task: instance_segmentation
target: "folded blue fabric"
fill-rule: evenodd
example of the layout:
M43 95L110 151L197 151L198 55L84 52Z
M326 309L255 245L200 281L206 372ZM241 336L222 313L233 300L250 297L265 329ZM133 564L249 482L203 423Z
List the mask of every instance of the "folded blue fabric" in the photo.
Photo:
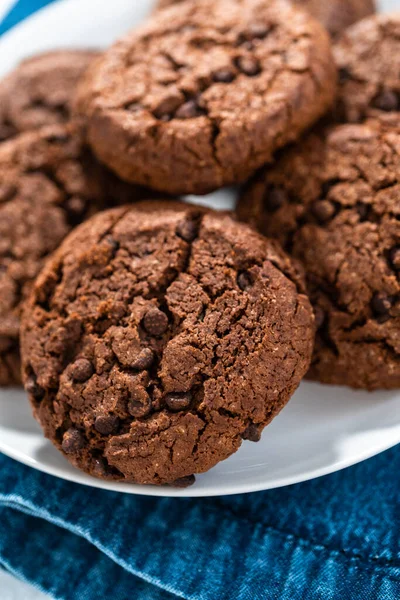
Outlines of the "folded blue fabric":
M279 490L240 496L197 500L144 498L102 491L65 482L38 472L0 455L0 565L58 599L68 600L170 600L177 598L203 600L400 600L400 450L394 449L353 468L312 482ZM0 26L0 34L21 19L52 0L20 0Z
M6 569L35 584L56 598L68 600L147 600L181 598L196 600L397 600L400 596L400 480L400 451L393 449L375 458L352 468L318 480L274 491L239 496L203 499L144 498L83 487L48 476L0 455L0 562Z

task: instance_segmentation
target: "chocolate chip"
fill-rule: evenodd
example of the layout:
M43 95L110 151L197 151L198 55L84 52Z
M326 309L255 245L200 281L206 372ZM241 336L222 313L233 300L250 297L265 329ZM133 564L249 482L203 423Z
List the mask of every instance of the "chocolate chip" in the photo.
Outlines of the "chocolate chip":
M239 70L246 75L252 77L258 75L261 71L261 67L259 61L255 58L251 56L246 56L242 57L238 57L235 62Z
M400 245L396 247L392 248L390 252L390 261L393 268L393 269L397 271L400 270Z
M72 379L76 382L82 383L88 380L92 375L94 371L92 363L88 359L82 358L78 358L70 367L69 372Z
M321 329L324 323L326 318L326 314L320 306L315 306L314 310L315 318L315 322L317 330Z
M184 393L174 393L176 392L168 394L165 398L165 401L168 408L172 411L176 412L187 409L190 405L192 400L192 395L190 392Z
M367 219L369 211L369 206L364 203L360 202L357 202L356 207L355 207L359 215L360 221L364 221Z
M257 38L262 39L266 37L271 30L270 26L264 23L258 22L250 24L246 31L246 37L249 39L253 39Z
M145 389L139 387L131 393L131 396L128 403L128 411L132 416L136 418L140 418L146 416L150 413L152 406L151 399L149 395Z
M288 200L288 196L286 192L282 188L278 187L269 187L266 191L263 200L266 209L270 212L274 212L281 208Z
M183 489L189 487L195 483L195 477L194 475L190 475L177 479L170 485L174 487Z
M25 384L25 389L28 394L32 396L35 400L42 400L45 394L45 390L37 383L36 377L32 374L27 380Z
M62 448L64 452L68 454L76 452L82 449L85 444L85 440L82 434L78 429L74 428L70 428L64 433L62 443Z
M242 435L242 439L254 442L259 442L261 438L261 431L259 427L253 423L250 423Z
M86 211L87 207L87 201L82 198L74 196L68 199L65 203L65 208L68 212L74 216L79 217L83 215Z
M389 112L398 110L399 106L399 99L396 94L396 93L390 90L386 89L381 92L375 97L374 102L374 106L379 109L383 111Z
M169 120L175 112L180 106L182 102L181 96L176 95L172 95L162 99L158 106L157 106L153 112L154 116L159 119L165 119Z
M130 111L131 112L136 112L140 111L143 107L138 103L136 102L132 102L134 103L129 103L129 104L125 106L125 109Z
M168 318L166 314L159 309L154 307L149 310L145 315L143 321L143 326L146 331L152 336L162 336L168 328Z
M246 271L242 271L244 272L239 273L237 278L237 282L239 287L243 292L252 286L252 279L250 273Z
M189 119L194 118L199 116L203 113L195 100L189 100L179 107L174 116L179 119Z
M192 242L196 238L198 230L198 224L194 221L190 221L186 220L177 225L176 234L186 242Z
M322 223L329 221L335 214L336 210L334 204L328 200L319 200L314 203L312 207L313 213L318 221Z
M230 83L235 79L235 75L234 71L228 68L223 68L216 70L212 75L213 81L219 83Z
M94 425L96 431L103 435L109 435L117 432L119 427L119 417L112 415L100 415L96 417Z
M154 361L155 356L153 351L149 348L143 348L138 355L131 364L131 368L139 370L146 370L150 368Z
M343 67L341 68L340 68L338 73L339 77L339 82L342 83L346 82L347 81L351 78L351 74L349 70L347 68Z
M393 302L393 298L384 292L378 292L374 294L371 302L372 310L378 315L384 315L389 312L392 306Z

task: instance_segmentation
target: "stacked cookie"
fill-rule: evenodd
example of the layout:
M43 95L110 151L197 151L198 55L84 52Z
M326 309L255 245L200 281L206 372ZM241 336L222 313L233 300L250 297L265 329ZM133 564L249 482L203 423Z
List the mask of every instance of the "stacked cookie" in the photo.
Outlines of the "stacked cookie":
M76 71L45 95L57 55L43 56L23 64L0 88L5 100L0 126L3 138L13 137L0 147L2 182L0 272L6 292L0 308L0 376L3 384L18 380L20 317L23 380L35 414L46 435L74 465L97 477L142 483L189 485L195 473L203 473L238 450L243 440L258 441L263 430L286 404L303 377L369 389L400 385L400 273L399 130L396 121L398 94L396 64L382 57L396 53L398 19L371 17L354 26L333 48L326 30L312 15L317 16L334 37L351 22L373 11L370 1L328 3L331 11L317 3L280 0L186 0L156 11L148 21L95 59L83 52ZM170 195L207 193L227 185L245 184L236 216L185 204ZM9 97L21 89L21 102L14 104Z

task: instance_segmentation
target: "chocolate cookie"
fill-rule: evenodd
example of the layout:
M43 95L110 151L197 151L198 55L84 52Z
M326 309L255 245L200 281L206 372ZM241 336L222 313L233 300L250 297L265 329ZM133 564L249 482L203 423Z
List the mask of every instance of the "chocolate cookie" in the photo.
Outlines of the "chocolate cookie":
M37 129L47 125L62 124L69 120L71 101L79 79L88 66L98 54L94 51L84 50L56 51L38 55L23 62L7 77L0 84L0 141L8 139L21 132Z
M310 364L314 334L313 311L288 258L272 243L229 216L169 201L140 204L104 212L84 224L65 241L39 276L24 315L22 331L23 372L34 413L48 437L74 465L97 477L147 484L163 484L192 481L184 478L206 471L238 450L243 439L259 440L262 430L287 403Z
M46 257L57 248L61 241L73 227L100 209L112 205L119 195L123 201L128 200L131 189L133 198L137 191L130 186L117 182L115 177L99 165L88 150L84 148L78 136L71 127L53 126L35 132L28 132L0 145L0 368L0 386L20 382L18 339L20 310L33 280L41 268Z
M375 4L374 0L292 0L293 3L304 8L324 25L332 37L336 37L351 25L361 19L375 12ZM187 0L159 0L157 6L157 10L173 5L189 1Z
M367 116L373 116L380 113L400 110L400 84L398 55L400 51L400 15L380 15L366 19L350 28L344 37L334 46L334 53L340 74L339 97L339 118L348 122L359 122Z
M302 131L324 113L334 99L336 76L329 41L323 29L303 11L293 8L284 0L199 0L160 11L149 22L120 41L104 54L80 87L78 110L87 117L87 136L99 158L124 179L170 193L205 193L225 185L243 181L272 156L276 149L297 138Z
M356 388L375 389L400 387L400 130L397 117L369 121L362 125L340 125L328 127L308 135L298 146L286 152L274 166L261 172L243 195L238 210L240 218L252 223L265 234L277 238L289 252L303 263L307 274L310 296L315 309L318 330L313 361L309 377L324 383L349 385Z

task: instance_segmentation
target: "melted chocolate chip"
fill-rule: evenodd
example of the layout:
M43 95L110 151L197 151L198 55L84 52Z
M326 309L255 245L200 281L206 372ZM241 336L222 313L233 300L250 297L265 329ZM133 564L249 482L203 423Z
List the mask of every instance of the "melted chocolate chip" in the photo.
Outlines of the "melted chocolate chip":
M137 418L141 418L146 416L150 413L152 406L151 399L147 391L143 388L138 388L132 393L128 403L128 411L133 417Z
M131 367L138 370L146 370L150 368L154 361L155 357L154 352L149 348L143 348L140 352L135 360L132 362Z
M385 89L376 96L374 100L374 106L380 110L387 112L396 111L399 107L399 99L395 92L391 91L392 90Z
M372 309L376 315L386 315L390 310L392 306L393 302L393 298L384 292L379 292L374 294L371 303Z
M143 319L143 326L146 331L152 336L158 337L163 335L167 329L169 324L167 315L158 308L154 307L149 310L145 315Z
M259 427L253 423L250 423L242 435L242 439L254 442L259 442L261 438L261 432Z
M340 67L338 74L339 78L339 82L343 84L351 78L351 74L349 70L347 68L343 67L341 69Z
M249 272L245 271L244 271L240 273L239 273L237 278L237 282L239 287L243 292L252 286L252 278Z
M195 118L203 114L201 109L195 100L189 100L181 106L178 109L175 114L175 117L179 119L188 119Z
M25 389L27 393L33 397L36 401L43 399L44 395L45 395L45 391L37 382L36 377L33 375L28 378L28 379L25 384Z
M177 488L181 488L183 489L188 487L194 484L195 482L195 477L194 475L190 475L177 479L170 485Z
M85 445L85 440L81 432L77 429L72 427L65 432L63 436L62 445L62 450L68 454L76 452L82 449Z
M194 221L187 221L187 220L180 223L177 227L176 231L177 235L185 241L189 243L193 241L196 238L198 230L198 224Z
M165 398L166 405L171 411L178 412L186 409L190 406L192 399L192 394L189 392L185 393L172 393L168 394Z
M252 77L258 75L261 71L261 67L259 61L255 58L251 56L244 56L236 59L236 64L239 70L247 76Z
M317 220L321 223L324 223L330 220L335 214L336 210L334 204L328 200L319 200L314 203L312 207L312 211Z
M165 119L169 120L182 103L182 101L180 97L172 95L163 99L155 109L153 113L156 118L161 119Z
M221 83L231 83L235 78L235 73L232 69L226 68L221 68L213 73L212 77L214 82Z
M112 415L100 415L96 417L94 425L95 429L102 435L109 435L117 432L119 427L119 417Z
M281 208L288 200L288 196L285 190L281 188L277 187L271 187L266 190L263 200L266 210L270 212L274 212Z
M76 382L82 383L88 380L92 376L94 369L92 363L87 359L83 358L79 358L70 366L69 373L72 379Z

